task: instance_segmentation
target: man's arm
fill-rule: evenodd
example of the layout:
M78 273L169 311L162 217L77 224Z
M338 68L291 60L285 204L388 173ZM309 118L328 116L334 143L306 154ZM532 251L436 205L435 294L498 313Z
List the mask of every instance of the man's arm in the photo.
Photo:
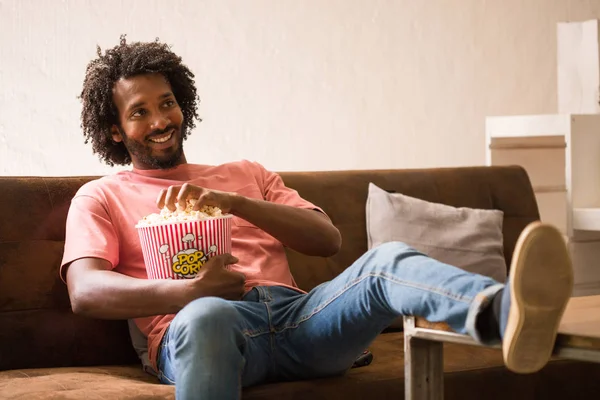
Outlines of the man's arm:
M240 194L207 189L186 183L181 186L172 186L160 192L157 201L158 208L166 207L173 212L178 206L185 209L187 199L196 199L194 209L198 210L205 205L218 207L225 213L230 213L246 220L270 234L286 246L307 255L327 257L336 254L341 246L341 235L339 231L331 222L327 216L315 210L299 208L245 197Z
M244 275L230 271L222 267L239 261L233 256L226 254L211 258L196 278L189 280L151 280L134 278L110 270L110 263L106 260L95 258L82 258L74 261L67 267L66 280L72 307L74 313L90 317L104 319L124 319L176 313L188 303L197 298L207 296L215 296L238 300L242 296L244 289Z
M286 246L304 254L325 257L334 255L339 251L341 244L341 236L339 231L331 222L327 216L319 211L288 206L236 195L232 203L231 213L257 226L277 239Z

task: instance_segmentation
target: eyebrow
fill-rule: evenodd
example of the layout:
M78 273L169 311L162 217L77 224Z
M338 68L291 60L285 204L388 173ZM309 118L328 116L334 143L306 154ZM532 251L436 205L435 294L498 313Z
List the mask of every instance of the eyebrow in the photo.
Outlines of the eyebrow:
M142 106L146 104L146 102L144 101L141 101L137 102L128 107L127 110L130 111L134 109ZM167 92L159 96L159 100L160 100L174 96L172 92Z

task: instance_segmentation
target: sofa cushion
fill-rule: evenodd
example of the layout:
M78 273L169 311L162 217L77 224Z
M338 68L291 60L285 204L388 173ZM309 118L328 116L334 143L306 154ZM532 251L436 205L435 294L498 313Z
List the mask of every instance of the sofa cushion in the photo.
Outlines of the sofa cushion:
M499 210L488 210L463 207L458 208L423 200L397 193L389 193L370 182L366 210L368 247L372 248L391 241L400 241L431 257L447 264L456 266L467 271L489 276L500 282L506 281L507 271L503 250L503 212Z
M0 372L0 398L5 399L41 400L52 399L67 399L71 400L90 399L175 399L173 387L159 384L156 379L145 373L138 366L103 366L101 367L74 367L15 370Z
M298 191L302 197L323 208L340 231L343 237L342 246L338 254L330 258L310 257L288 250L288 257L295 280L302 289L309 290L326 280L332 279L367 251L366 204L368 196L368 184L372 182L381 188L428 201L445 204L455 207L466 207L480 209L498 209L504 212L503 232L504 236L504 256L509 267L518 236L528 224L539 219L539 215L534 193L526 171L520 166L495 166L491 167L473 167L424 169L303 172L282 172L281 176L286 185Z
M495 399L504 400L509 392L512 400L539 398L591 398L600 391L600 380L595 379L600 373L600 365L566 361L553 361L538 373L527 375L518 375L507 370L503 365L501 352L495 349L445 343L444 348L445 400ZM144 373L139 366L103 366L12 370L0 372L0 398L29 400L66 399L72 400L87 399L174 399L174 387L159 384L156 379ZM401 399L404 395L404 336L399 333L380 334L371 347L374 357L373 363L368 366L350 370L345 376L304 381L266 384L245 389L243 393L243 400L307 400L343 399L347 400L396 398ZM568 383L574 380L578 381L575 386Z

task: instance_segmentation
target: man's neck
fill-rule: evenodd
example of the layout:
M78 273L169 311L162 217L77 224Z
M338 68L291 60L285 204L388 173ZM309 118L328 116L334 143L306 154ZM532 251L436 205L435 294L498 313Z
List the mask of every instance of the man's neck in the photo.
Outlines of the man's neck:
M133 162L133 168L136 170L148 171L151 170L167 170L172 169L184 164L188 164L186 159L185 154L182 154L177 163L167 168L156 168L150 167L146 165L141 165L137 163Z

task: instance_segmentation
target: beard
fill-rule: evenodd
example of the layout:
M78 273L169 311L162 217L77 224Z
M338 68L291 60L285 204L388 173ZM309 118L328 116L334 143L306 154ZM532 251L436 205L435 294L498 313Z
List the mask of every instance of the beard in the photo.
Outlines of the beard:
M150 145L131 139L119 128L124 144L132 159L136 158L138 162L152 169L169 169L179 165L183 154L183 136L181 133L180 128L174 125L170 125L163 130L156 130L147 136L150 137L161 135L173 129L177 140L177 144L170 149L160 152L163 154L154 154L154 150Z

